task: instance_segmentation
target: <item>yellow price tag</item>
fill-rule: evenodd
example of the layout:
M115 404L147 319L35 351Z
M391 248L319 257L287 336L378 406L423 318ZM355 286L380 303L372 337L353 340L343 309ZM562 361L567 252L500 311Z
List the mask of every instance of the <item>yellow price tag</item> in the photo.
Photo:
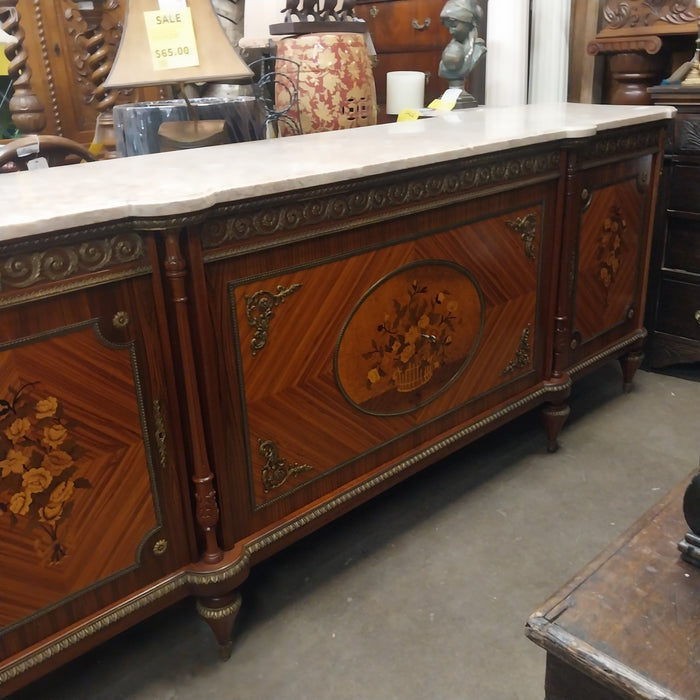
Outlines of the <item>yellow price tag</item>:
M197 66L199 62L190 7L185 7L177 10L167 11L148 11L144 12L147 33L154 70L161 70Z
M420 114L417 110L411 109L404 109L398 114L397 118L397 122L411 121L419 119Z
M6 44L0 43L0 76L4 76L8 75L9 60L7 58L5 54L5 50Z
M447 102L440 99L434 99L428 106L428 108L433 109L440 111L451 111L455 106L456 102Z

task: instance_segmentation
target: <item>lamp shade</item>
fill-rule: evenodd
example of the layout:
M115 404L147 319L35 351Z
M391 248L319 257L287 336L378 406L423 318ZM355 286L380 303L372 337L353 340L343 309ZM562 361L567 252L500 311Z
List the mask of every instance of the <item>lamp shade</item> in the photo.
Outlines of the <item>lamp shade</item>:
M195 82L202 83L253 77L252 72L234 49L220 24L210 0L148 0L128 0L123 33L113 66L104 84L106 89Z

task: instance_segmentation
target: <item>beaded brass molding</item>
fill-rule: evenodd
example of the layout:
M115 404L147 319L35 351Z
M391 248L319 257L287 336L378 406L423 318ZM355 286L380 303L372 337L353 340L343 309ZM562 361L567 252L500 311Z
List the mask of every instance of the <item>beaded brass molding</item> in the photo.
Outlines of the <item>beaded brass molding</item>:
M261 476L264 493L267 493L284 485L288 479L308 471L313 471L314 467L305 464L299 465L298 463L288 464L287 460L279 457L279 452L277 446L271 440L266 440L258 439L258 445L260 454L265 458L266 462L261 471Z
M163 417L161 404L159 400L153 400L153 414L155 426L155 436L156 446L158 454L160 466L163 471L167 466L167 459L166 442L167 436Z
M86 273L93 273L146 259L146 249L142 239L137 233L125 233L108 238L91 240L72 245L56 246L44 252L19 254L4 259L0 264L0 291L28 288L38 284L61 281Z
M285 301L286 297L301 288L301 284L297 283L287 287L278 284L275 293L260 289L251 296L245 296L246 306L246 316L250 326L256 329L254 336L250 341L251 351L253 357L266 346L270 323L274 315L273 309Z
M237 614L242 604L242 596L238 593L232 602L227 605L220 608L212 608L208 607L199 599L196 600L196 609L198 614L204 619L217 620L226 618L233 615Z
M520 339L519 345L514 358L500 374L505 375L528 366L531 361L531 349L530 345L531 325L529 324L522 332Z
M507 226L519 234L524 244L525 253L528 258L532 260L536 259L535 239L537 231L537 219L536 215L531 213L523 217L519 217L514 220L506 221Z
M603 360L608 357L614 356L618 352L626 347L645 339L647 335L646 329L641 329L632 336L618 343L591 357L586 360L572 366L568 371L569 376L573 378L579 373Z
M549 151L544 153L523 155L503 161L493 156L462 168L457 165L422 168L415 178L406 182L397 182L386 175L360 189L350 184L342 184L315 189L311 198L300 201L298 194L282 196L226 205L215 210L216 219L203 223L201 234L202 247L206 251L222 246L259 237L294 231L307 226L322 227L330 232L337 228L348 229L351 225L349 219L361 218L362 224L378 221L389 215L399 206L414 205L421 209L444 205L450 202L449 196L457 198L476 188L501 186L519 178L558 175L560 151ZM215 259L217 255L210 253L205 260Z

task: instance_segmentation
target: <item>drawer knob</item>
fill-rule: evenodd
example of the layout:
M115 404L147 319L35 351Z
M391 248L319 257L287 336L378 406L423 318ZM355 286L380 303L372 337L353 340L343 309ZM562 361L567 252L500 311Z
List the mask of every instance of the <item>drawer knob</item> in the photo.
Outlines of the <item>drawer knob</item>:
M695 311L694 317L697 323L700 324L700 309Z
M411 22L411 26L415 29L419 31L425 30L427 28L432 24L430 18L425 18L424 22L421 25L415 17Z
M374 5L370 8L369 13L371 18L375 18L379 15L379 10L376 5Z

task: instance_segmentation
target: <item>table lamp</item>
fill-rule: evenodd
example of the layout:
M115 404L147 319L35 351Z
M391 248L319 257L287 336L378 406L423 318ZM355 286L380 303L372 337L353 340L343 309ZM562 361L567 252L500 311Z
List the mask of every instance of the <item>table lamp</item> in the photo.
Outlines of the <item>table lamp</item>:
M128 0L123 33L115 61L104 85L106 89L162 85L177 85L187 104L190 121L163 122L158 131L162 150L171 150L227 143L225 120L200 120L183 90L184 83L200 83L252 78L253 74L231 44L219 22L210 0Z

